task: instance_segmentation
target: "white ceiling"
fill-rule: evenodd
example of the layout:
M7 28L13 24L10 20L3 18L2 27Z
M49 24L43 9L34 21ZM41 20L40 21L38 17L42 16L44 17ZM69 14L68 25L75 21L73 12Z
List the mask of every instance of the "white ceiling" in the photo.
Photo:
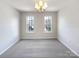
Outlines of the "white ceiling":
M34 0L7 0L7 2L13 6L15 8L21 11L35 11L34 4ZM47 0L48 4L48 8L45 10L50 11L57 11L69 4L74 0Z

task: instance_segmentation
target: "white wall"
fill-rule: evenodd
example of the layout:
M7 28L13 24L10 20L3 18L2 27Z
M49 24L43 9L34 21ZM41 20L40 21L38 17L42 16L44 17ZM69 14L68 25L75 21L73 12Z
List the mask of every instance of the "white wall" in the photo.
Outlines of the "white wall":
M4 52L4 50L5 50L17 41L19 40L19 30L18 32L19 28L19 13L5 2L6 1L0 0L0 54Z
M45 39L52 38L56 38L57 34L57 12L47 12L43 13L35 12L22 12L21 14L21 18L20 25L21 23L20 28L21 30L20 31L21 37L20 35L21 39L38 39L42 38ZM26 32L26 16L34 16L35 17L34 22L34 33L30 33ZM44 15L52 16L52 32L50 33L45 33L44 28Z
M59 17L58 22L58 39L69 48L76 54L79 55L79 0L72 0L72 2L68 5L59 11L59 16L58 19Z

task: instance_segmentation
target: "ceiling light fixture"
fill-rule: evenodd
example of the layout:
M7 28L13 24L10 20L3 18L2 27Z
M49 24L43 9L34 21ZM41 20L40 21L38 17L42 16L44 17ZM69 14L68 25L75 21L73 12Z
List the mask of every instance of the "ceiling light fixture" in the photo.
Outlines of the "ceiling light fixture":
M35 7L37 10L37 11L41 12L45 11L45 10L47 7L47 2L44 0L35 0Z

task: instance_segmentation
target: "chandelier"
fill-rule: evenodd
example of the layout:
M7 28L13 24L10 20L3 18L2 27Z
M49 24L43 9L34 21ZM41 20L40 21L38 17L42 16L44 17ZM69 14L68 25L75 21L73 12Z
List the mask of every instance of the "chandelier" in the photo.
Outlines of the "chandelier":
M47 6L47 2L44 0L36 0L35 3L35 7L37 11L42 12L46 10Z

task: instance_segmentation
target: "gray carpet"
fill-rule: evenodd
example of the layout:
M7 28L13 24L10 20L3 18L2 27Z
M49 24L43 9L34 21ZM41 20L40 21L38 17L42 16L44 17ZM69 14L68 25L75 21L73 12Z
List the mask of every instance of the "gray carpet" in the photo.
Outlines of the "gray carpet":
M9 49L7 50L9 51L7 51L3 54L0 56L0 58L77 58L77 56L71 52L71 51L58 41L59 40L53 39L44 40L40 39L42 40L23 40L19 41L19 42Z

